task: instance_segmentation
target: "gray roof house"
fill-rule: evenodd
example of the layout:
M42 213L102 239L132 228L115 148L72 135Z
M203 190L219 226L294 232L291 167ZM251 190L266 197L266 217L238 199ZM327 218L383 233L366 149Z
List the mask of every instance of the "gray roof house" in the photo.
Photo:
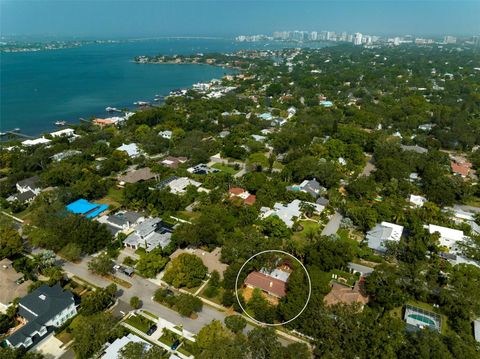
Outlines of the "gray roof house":
M371 230L366 234L366 238L368 242L368 247L378 252L384 253L387 249L385 245L387 241L395 242L399 242L402 236L403 230L403 226L398 225L387 222L381 222L381 224L378 224Z
M425 148L417 145L402 145L400 146L403 151L406 151L415 152L419 154L423 154L428 152L428 149Z
M374 268L369 267L359 264L351 262L349 262L347 266L348 266L349 271L353 273L359 273L361 277L362 276L366 276L374 272Z
M162 225L162 220L156 217L147 219L136 227L133 233L130 234L124 241L125 246L135 249L144 248L148 252L149 252L158 247L165 248L170 243L172 230L169 228Z
M39 184L40 180L39 176L32 176L34 177L27 178L16 183L16 187L18 191L19 192L23 193L24 192L31 191L37 194L39 193L41 188L40 188Z
M6 201L11 202L17 201L21 203L29 203L33 201L33 200L38 195L30 190L28 190L24 192L19 192L15 194L8 197Z
M47 285L43 285L21 299L19 303L18 314L26 320L26 324L9 336L5 341L9 346L17 348L29 348L35 345L49 333L63 324L77 313L74 298L72 293L68 291L64 291L61 285L57 284L51 288Z
M290 191L300 191L302 192L311 194L315 198L319 196L322 192L326 191L326 188L320 185L320 184L315 178L311 180L304 180L301 184L297 185L287 186L286 189Z

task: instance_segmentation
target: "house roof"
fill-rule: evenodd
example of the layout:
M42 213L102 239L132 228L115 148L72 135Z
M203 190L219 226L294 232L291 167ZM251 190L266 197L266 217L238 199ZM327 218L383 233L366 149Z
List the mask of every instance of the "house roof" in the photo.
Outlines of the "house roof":
M36 197L36 194L30 190L27 191L18 193L15 196L14 194L14 199L15 199L21 203L23 203L32 199Z
M138 144L132 143L130 144L122 144L122 146L118 147L117 150L119 151L123 151L127 152L128 156L133 157L139 156L140 155L140 151L137 145Z
M248 205L252 205L255 204L256 200L256 195L254 195L250 194L244 201L244 203Z
M148 167L143 167L145 168L142 168L127 172L126 174L118 177L118 180L122 182L129 183L136 183L141 181L145 181L156 177L157 175L151 171L152 170Z
M415 152L421 154L427 153L428 151L429 150L425 148L417 145L402 145L400 146L403 151L410 151Z
M348 268L352 270L361 274L362 275L366 275L371 274L374 270L374 268L369 267L355 263L351 262L348 263Z
M229 193L236 195L239 195L245 192L246 191L242 188L237 187L233 187L229 189Z
M11 302L18 297L22 297L28 293L28 287L32 282L28 280L21 284L17 284L16 281L20 279L24 276L22 273L18 273L12 266L12 263L9 259L5 258L0 261L0 303L7 305Z
M27 324L22 327L6 339L14 346L23 342L26 338L31 337L33 333L45 325L45 324L74 303L74 299L72 293L68 291L64 291L61 285L57 284L51 287L47 285L43 285L24 297L20 300L18 313L28 321Z
M325 304L329 306L342 303L350 305L356 303L363 305L368 304L368 297L366 297L361 294L358 282L353 288L341 284L336 282L333 282L331 291L324 297Z
M368 241L368 247L381 252L386 250L385 245L385 241L400 241L403 231L403 226L402 226L387 222L382 222L381 224L377 224L374 228L367 233L366 238Z
M34 177L30 177L17 182L17 185L21 187L29 187L32 189L39 188L39 184L40 180L39 176L32 176Z
M120 352L127 344L132 343L142 343L147 350L152 345L136 335L130 333L122 338L117 339L106 348L101 357L103 359L116 359L121 357Z
M261 289L266 292L270 294L274 295L280 298L286 295L286 283L280 280L267 275L257 271L249 273L243 284Z
M143 215L140 213L132 211L127 211L122 214L122 215L126 220L132 224L136 223Z
M169 156L165 158L159 163L167 167L173 168L177 168L179 164L182 164L188 161L188 158L186 157L175 157Z
M454 162L451 162L451 166L452 172L459 174L462 176L466 176L468 175L470 171L470 167L466 166L463 164L458 164Z

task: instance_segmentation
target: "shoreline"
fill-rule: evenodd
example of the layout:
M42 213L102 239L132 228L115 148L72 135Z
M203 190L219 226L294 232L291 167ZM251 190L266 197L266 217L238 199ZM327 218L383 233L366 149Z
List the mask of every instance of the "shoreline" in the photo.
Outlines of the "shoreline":
M106 106L111 106L105 103L105 107L102 112L101 110L85 115L80 115L77 121L67 121L66 126L57 126L54 124L55 120L39 132L25 133L20 129L19 133L36 138L40 137L51 132L60 130L71 127L79 126L83 121L90 122L90 118L100 116L105 118L112 117L119 113L110 113L105 110ZM221 65L201 63L190 63L186 62L180 63L152 63L150 64L168 65L199 65L210 66L230 70L241 71L241 68L232 67ZM147 101L151 104L148 108L160 107L164 105L166 99L175 88L169 88L167 94L160 94L163 100L158 102L152 101ZM4 136L0 136L0 144L4 145L10 142L20 142L24 139L19 135L12 139L7 135ZM136 106L133 108L118 105L113 107L127 108L127 111L121 111L122 115L126 112L138 112L144 110L140 107ZM182 87L179 89L191 89L195 82L193 82L187 87ZM0 132L8 132L12 129L0 128ZM133 60L129 63L138 64L143 64ZM205 82L210 82L216 78L210 78ZM223 73L222 78L226 75ZM151 63L144 63L149 64Z

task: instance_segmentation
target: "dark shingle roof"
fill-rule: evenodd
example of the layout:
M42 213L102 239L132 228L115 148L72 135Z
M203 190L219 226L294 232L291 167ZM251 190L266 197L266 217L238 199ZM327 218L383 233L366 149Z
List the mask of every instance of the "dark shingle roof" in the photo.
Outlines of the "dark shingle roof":
M16 183L22 187L26 187L28 186L33 189L34 188L39 188L39 186L38 184L40 180L39 176L32 176L34 177L27 178Z
M74 303L74 299L72 293L68 291L64 291L60 285L56 284L52 288L47 285L43 285L21 299L19 303L19 315L28 320L26 324L7 338L11 345L15 346L24 342L29 337L34 340L39 338L31 336L47 324L46 323Z
M33 192L29 190L28 191L17 193L14 197L18 202L23 203L27 201L36 197L36 194Z

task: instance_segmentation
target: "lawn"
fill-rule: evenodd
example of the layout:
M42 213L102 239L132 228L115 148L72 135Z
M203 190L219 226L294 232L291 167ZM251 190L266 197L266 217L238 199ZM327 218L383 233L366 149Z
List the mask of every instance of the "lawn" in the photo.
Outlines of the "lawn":
M240 170L239 168L238 170L233 167L233 165L231 166L219 163L217 163L212 166L212 167L220 170L226 173L233 175L239 172Z
M109 274L104 277L119 285L126 288L130 288L132 285L131 283L120 278L116 276Z
M121 207L121 204L123 200L123 189L119 189L115 187L111 187L105 197L95 202L102 204L106 204L110 206L110 209L118 208Z
M156 315L148 311L144 310L143 311L143 312L150 316L154 318L158 319L160 318Z
M126 323L145 333L155 324L150 320L142 316L132 315L125 320L125 324Z
M217 304L223 305L222 304L221 300L223 295L224 290L223 288L219 288L217 295L211 298L208 297L204 294L208 286L209 285L205 286L199 294L199 296L200 296Z
M306 239L308 240L310 235L312 235L315 233L321 233L322 227L319 223L311 221L303 220L298 223L303 227L303 230L299 232L295 232L293 236L294 239Z

